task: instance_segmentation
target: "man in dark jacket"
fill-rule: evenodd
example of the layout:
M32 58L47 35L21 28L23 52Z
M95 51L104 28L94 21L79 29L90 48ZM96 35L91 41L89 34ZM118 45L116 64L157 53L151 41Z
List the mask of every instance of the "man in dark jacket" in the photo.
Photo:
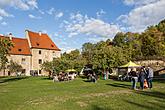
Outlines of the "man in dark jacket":
M141 68L139 76L140 86L140 87L143 91L144 87L144 81L146 77L146 74L144 68Z
M131 69L130 73L131 79L133 83L132 84L132 89L135 89L136 91L136 84L138 81L138 75L136 71L132 69Z

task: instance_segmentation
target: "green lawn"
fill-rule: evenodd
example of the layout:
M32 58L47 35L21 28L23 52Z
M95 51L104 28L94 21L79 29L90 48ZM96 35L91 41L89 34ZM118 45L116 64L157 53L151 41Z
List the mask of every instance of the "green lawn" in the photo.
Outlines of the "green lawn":
M165 82L154 82L154 87L152 90L136 91L129 89L131 84L130 82L122 82L110 80L99 80L97 83L85 82L85 79L78 78L72 81L66 82L59 82L53 83L52 80L49 80L43 77L32 77L16 78L0 78L0 110L165 110Z

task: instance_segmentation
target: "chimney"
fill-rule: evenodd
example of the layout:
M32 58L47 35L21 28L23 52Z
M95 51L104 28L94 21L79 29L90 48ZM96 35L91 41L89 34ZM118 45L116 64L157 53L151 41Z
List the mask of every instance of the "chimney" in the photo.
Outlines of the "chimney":
M12 33L9 33L9 39L12 40Z
M41 30L40 32L39 30L39 36L43 35L42 34Z

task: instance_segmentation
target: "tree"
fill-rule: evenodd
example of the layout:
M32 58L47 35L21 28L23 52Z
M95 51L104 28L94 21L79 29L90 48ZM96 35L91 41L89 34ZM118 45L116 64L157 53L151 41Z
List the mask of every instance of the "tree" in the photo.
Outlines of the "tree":
M11 73L15 73L15 75L17 75L19 74L17 73L22 71L22 66L15 62L12 61L14 60L11 60L9 65L7 67Z
M116 34L113 40L114 45L119 47L123 47L125 43L125 34L121 32L120 32Z
M5 77L5 73L6 65L8 61L7 57L9 54L9 52L13 46L13 45L12 41L7 38L0 38L0 70L3 70L4 71L4 75Z
M93 54L93 50L95 49L95 45L91 43L85 43L84 45L83 43L82 49L82 53L81 53L83 58L85 58L88 65L89 64L91 63L91 61Z
M67 69L72 68L78 71L79 73L83 67L84 66L86 62L85 58L83 58L79 51L80 50L75 49L77 50L74 50L69 53L64 53L61 57L61 61L62 59L63 64L65 64L63 68L66 70Z
M156 57L161 56L165 56L165 45L162 37L163 35L163 33L158 30L155 26L153 26L149 27L141 36L142 44L142 50L143 56L147 57L154 56L158 56Z

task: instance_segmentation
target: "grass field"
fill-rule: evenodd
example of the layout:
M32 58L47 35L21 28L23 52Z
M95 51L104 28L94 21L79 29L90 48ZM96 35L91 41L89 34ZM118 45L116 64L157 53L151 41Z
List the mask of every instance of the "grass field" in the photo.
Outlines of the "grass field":
M96 83L86 82L85 79L78 78L72 81L66 82L58 82L54 83L46 78L42 77L24 77L16 78L13 77L9 78L0 78L0 110L165 110L165 82L154 82L154 89L150 90L139 91L141 90L134 91L129 89L132 83L128 82L124 82L109 80L100 80Z

